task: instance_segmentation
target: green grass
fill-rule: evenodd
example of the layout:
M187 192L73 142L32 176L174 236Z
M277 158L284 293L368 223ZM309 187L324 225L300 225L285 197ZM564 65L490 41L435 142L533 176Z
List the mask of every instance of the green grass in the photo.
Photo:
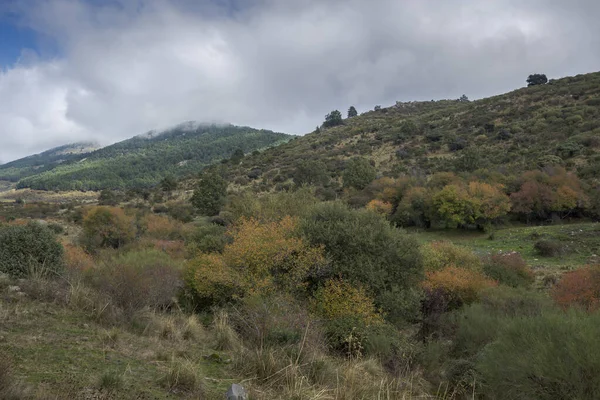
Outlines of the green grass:
M173 361L195 364L207 399L220 399L234 379L226 365L212 362L202 356L216 352L208 346L211 341L167 340L155 336L138 334L122 329L109 344L106 339L106 327L96 324L83 314L53 303L44 303L27 299L27 296L14 296L0 290L0 353L8 354L13 361L13 374L15 378L31 386L45 398L103 398L108 391L118 398L148 398L152 399L195 398L193 393L177 393L160 383L171 373Z
M590 262L594 255L600 255L600 223L585 222L569 224L542 226L521 226L497 229L493 235L493 240L489 240L490 234L477 231L453 230L413 230L412 232L421 243L443 240L448 240L456 244L472 248L476 252L482 255L490 253L515 251L520 253L533 269L546 268L553 270L569 270L578 268ZM567 253L559 257L541 257L534 248L535 242L541 239L547 239L559 241L568 248Z

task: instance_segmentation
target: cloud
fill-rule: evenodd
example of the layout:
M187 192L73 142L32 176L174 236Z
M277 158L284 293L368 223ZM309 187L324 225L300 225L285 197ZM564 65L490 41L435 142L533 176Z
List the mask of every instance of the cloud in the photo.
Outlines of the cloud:
M442 1L352 0L245 1L123 0L97 2L70 0L27 0L14 3L11 11L20 16L20 23L36 31L57 49L50 59L41 47L39 59L28 49L20 61L0 72L0 158L4 161L73 141L94 139L106 144L153 129L172 125L188 120L221 121L300 134L312 130L330 109L344 110L353 103L361 112L377 104L388 105L400 101L457 98L464 93L474 99L522 87L527 74L538 72L557 77L594 71L600 63L600 28L594 17L600 14L600 3L594 0L565 2L557 0Z

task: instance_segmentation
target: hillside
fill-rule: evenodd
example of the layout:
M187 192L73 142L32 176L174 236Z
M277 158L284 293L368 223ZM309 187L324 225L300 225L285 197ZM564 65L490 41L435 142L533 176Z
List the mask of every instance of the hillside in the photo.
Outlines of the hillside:
M288 140L290 136L280 133L230 125L205 125L189 122L177 126L163 132L150 132L97 150L88 154L78 156L51 167L38 174L27 176L19 181L17 187L44 190L88 190L137 188L155 186L164 176L171 175L181 177L199 172L205 166L225 158L229 158L235 150L240 149L245 153L275 145ZM12 163L16 169L25 163L25 159ZM14 176L25 173L17 171Z
M77 160L81 160L87 154L99 149L99 145L92 142L81 142L61 146L48 150L39 154L33 155L4 164L0 166L0 181L4 181L17 182L21 179L52 169L62 163Z
M250 171L261 171L261 177L251 183L259 190L281 189L291 185L298 166L305 162L323 162L327 175L332 178L329 187L338 188L346 160L356 156L365 157L375 163L379 174L391 176L408 175L418 177L442 171L513 174L550 165L559 165L578 173L582 179L596 180L600 167L600 73L591 73L551 81L545 85L522 88L506 94L475 101L444 100L440 101L401 103L344 120L344 125L314 132L252 157L246 158L243 163L227 170L231 179L245 185Z

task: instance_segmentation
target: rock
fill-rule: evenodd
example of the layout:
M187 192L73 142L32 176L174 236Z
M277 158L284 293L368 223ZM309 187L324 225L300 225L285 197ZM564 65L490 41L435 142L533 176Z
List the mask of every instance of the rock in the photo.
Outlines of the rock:
M232 384L226 394L226 399L229 400L248 400L248 396L244 388L240 385L236 384Z

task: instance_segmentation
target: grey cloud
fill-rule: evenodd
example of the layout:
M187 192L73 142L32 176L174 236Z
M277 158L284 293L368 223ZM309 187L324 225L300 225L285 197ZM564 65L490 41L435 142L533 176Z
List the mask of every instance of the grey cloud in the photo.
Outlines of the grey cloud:
M353 103L361 112L377 104L388 105L400 101L458 98L463 92L473 99L500 93L522 86L528 73L539 72L555 77L595 71L600 63L600 28L595 19L600 13L600 3L594 0L565 2L556 0L522 2L514 0L476 1L325 0L222 2L121 0L100 8L75 0L29 1L18 7L25 23L56 41L60 56L50 60L31 59L0 72L0 158L4 161L70 141L95 139L105 144L187 120L223 121L301 134L312 130L332 108L344 110Z

